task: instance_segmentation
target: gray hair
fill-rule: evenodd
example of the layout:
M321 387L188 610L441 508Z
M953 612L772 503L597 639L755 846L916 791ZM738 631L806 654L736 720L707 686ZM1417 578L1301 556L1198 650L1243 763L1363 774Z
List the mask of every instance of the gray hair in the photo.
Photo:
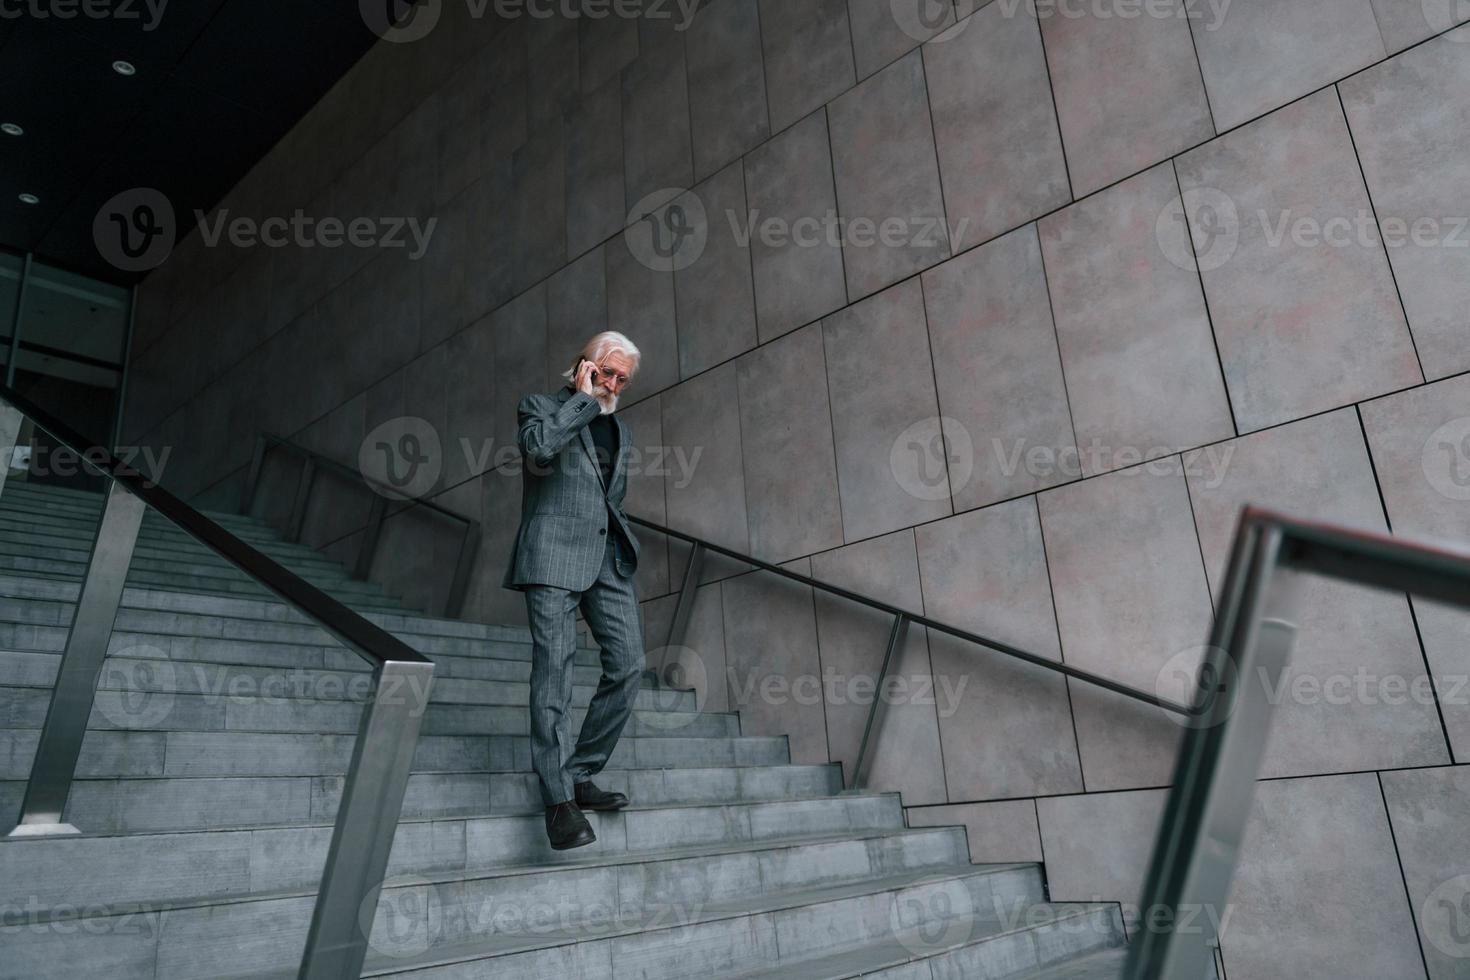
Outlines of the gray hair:
M620 332L608 331L596 335L587 342L570 369L562 375L568 380L575 380L576 371L582 360L587 360L596 364L609 354L618 351L624 353L633 363L633 371L636 372L641 362L641 352L631 340Z

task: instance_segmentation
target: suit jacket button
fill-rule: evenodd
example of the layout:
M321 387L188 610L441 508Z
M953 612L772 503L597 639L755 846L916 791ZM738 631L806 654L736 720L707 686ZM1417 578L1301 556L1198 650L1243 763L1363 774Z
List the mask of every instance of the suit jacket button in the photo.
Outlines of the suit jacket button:
M606 536L607 532L606 529L600 529L598 533L602 536Z

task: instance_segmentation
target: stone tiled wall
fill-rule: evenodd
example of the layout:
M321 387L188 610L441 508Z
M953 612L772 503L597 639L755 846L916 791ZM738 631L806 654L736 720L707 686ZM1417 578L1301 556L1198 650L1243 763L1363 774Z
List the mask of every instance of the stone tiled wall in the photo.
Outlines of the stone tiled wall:
M1139 687L1177 696L1206 636L1237 510L1248 501L1378 530L1470 541L1470 27L1450 0L1231 0L1039 4L996 0L708 0L688 23L652 18L478 20L451 0L422 41L379 44L235 190L225 204L235 215L408 216L437 221L428 250L204 247L195 235L141 288L127 427L133 440L176 447L165 483L217 506L235 501L255 432L266 428L351 462L368 434L407 415L428 420L439 436L437 500L485 523L470 613L491 622L521 619L518 597L497 587L518 512L518 475L505 458L520 394L553 386L579 341L605 324L633 335L647 355L624 412L650 453L631 483L631 511ZM1470 863L1460 860L1470 799L1470 618L1406 598L1320 583L1307 592L1294 691L1280 704L1223 951L1229 978L1464 976ZM906 686L887 710L869 784L903 792L913 824L966 822L976 860L1047 860L1054 898L1135 900L1180 730L1165 718L1031 667L915 630L896 664ZM713 708L740 709L746 733L790 733L796 759L853 761L888 623L836 601L714 560L698 593L686 657ZM375 576L427 603L442 594L455 541L411 511L391 520ZM350 556L368 505L359 492L324 481L307 525L311 541ZM687 554L650 537L641 578L651 645L664 635ZM664 263L649 251L649 228L692 230ZM809 235L762 234L769 218Z

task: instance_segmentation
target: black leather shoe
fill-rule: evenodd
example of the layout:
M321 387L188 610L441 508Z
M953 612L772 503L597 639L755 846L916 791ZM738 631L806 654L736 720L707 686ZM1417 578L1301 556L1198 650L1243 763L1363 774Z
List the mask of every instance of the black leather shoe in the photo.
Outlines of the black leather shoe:
M590 781L582 783L575 783L575 801L579 807L594 811L607 812L620 810L629 804L628 798L622 793L603 791Z
M590 845L596 841L596 836L587 820L576 803L571 801L546 808L546 829L552 850L562 851Z

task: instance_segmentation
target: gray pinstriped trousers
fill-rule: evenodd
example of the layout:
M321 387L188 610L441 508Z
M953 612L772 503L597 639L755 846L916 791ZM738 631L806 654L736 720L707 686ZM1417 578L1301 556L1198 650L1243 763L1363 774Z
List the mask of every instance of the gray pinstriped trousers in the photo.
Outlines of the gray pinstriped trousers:
M574 799L574 783L591 779L604 768L629 718L645 664L639 607L632 579L619 575L615 566L615 535L610 535L599 576L590 588L580 593L549 586L525 586L525 593L533 646L530 694L531 757L547 807ZM601 651L602 675L574 745L570 738L576 632L576 613L579 607Z

